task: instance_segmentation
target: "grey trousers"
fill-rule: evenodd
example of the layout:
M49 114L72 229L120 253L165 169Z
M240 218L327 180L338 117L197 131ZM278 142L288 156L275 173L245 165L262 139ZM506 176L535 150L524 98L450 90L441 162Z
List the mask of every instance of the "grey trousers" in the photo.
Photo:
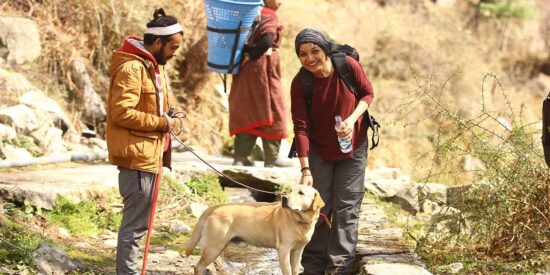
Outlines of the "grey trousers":
M147 172L118 167L119 171L119 191L123 199L124 208L123 209L121 225L119 230L118 237L116 261L116 271L118 275L134 274L138 274L138 265L137 261L139 250L139 240L144 236L148 229L149 218L156 174Z
M245 133L240 133L235 135L234 146L234 155L237 160L241 158L246 158L250 156L256 143L257 136L251 134ZM273 163L277 159L280 147L281 140L273 140L262 138L262 142L264 154L264 161L267 163Z
M325 205L321 210L332 222L332 228L328 227L322 218L317 222L313 236L303 252L302 262L305 274L321 275L326 274L350 274L350 269L354 259L358 237L358 227L360 207L365 192L364 185L365 170L367 155L368 142L367 141L355 151L352 158L339 161L326 161L317 156L313 147L310 151L309 163L313 179L313 185L320 193Z

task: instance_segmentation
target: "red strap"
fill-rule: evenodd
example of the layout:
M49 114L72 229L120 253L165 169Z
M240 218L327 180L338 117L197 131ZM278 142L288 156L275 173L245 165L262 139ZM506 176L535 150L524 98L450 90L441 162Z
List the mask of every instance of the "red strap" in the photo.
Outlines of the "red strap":
M324 221L329 228L331 228L331 223L327 216L324 214L320 212L320 216Z
M168 151L171 147L171 138L169 133L165 135L167 136L166 137L164 145L163 152L164 152ZM162 161L161 164L162 166Z

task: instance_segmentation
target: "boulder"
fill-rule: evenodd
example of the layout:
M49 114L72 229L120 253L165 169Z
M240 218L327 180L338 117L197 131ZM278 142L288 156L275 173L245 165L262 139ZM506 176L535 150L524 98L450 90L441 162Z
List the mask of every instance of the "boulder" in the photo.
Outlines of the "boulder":
M410 177L403 176L396 180L382 179L365 179L365 188L371 191L376 195L388 201L398 204L404 210L414 215L419 211L418 186L411 181Z
M420 201L426 200L430 200L439 204L447 204L447 189L448 189L447 185L443 184L435 183L423 183L425 184L420 183L418 188L419 196Z
M20 103L24 104L35 109L39 110L49 116L50 120L52 120L54 125L65 133L68 129L73 128L73 126L69 118L59 104L54 100L45 95L44 93L38 90L32 90L23 94L20 98Z
M48 127L45 132L45 133L42 137L32 136L38 141L40 146L44 151L47 156L53 154L67 152L66 147L62 137L62 130L54 127Z
M44 241L40 244L39 249L32 253L33 262L38 270L38 273L43 274L63 274L72 273L84 268L84 264L76 260L72 260L67 256L66 252L52 244Z
M33 131L37 129L43 124L36 115L34 111L25 105L20 104L5 108L0 108L0 123L10 126L16 130L16 132L20 133L24 135L29 135Z
M2 154L3 154L7 161L8 160L28 160L33 158L33 155L23 148L14 147L13 145L9 144L4 144L4 145L1 149Z
M3 124L0 124L0 140L3 139L12 139L16 138L16 133L14 129L10 127Z
M0 45L6 45L7 51L6 62L11 65L20 65L31 62L37 59L41 54L42 49L40 39L40 32L36 23L32 20L20 17L2 16L0 19Z
M19 101L19 97L26 92L32 90L36 90L36 87L29 82L26 77L19 73L10 72L4 69L0 68L0 91L2 91L0 96L2 99L2 104L0 107L4 107L3 104L8 104L4 106L14 105Z
M71 61L70 66L71 79L76 86L77 98L82 99L83 101L83 119L88 122L95 125L98 122L106 121L106 109L105 104L94 88L86 67L84 59L78 58Z

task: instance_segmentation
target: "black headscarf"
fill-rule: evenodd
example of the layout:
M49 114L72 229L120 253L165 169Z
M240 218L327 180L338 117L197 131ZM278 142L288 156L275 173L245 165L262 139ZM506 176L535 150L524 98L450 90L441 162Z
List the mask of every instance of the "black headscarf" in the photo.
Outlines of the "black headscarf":
M299 53L299 48L301 44L308 43L312 43L320 47L325 53L326 54L328 54L329 50L329 42L325 36L319 31L314 29L310 29L306 28L299 32L295 40L295 48L297 56Z

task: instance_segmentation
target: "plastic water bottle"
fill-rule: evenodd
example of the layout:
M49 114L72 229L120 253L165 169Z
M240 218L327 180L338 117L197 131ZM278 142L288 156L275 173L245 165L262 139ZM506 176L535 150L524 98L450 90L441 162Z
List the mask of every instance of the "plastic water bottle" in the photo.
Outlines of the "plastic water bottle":
M339 136L338 135L338 140L342 153L349 153L352 149L352 144L351 140L344 139ZM341 116L335 116L335 123L336 121L335 128L337 130L339 130L343 128L343 122Z

